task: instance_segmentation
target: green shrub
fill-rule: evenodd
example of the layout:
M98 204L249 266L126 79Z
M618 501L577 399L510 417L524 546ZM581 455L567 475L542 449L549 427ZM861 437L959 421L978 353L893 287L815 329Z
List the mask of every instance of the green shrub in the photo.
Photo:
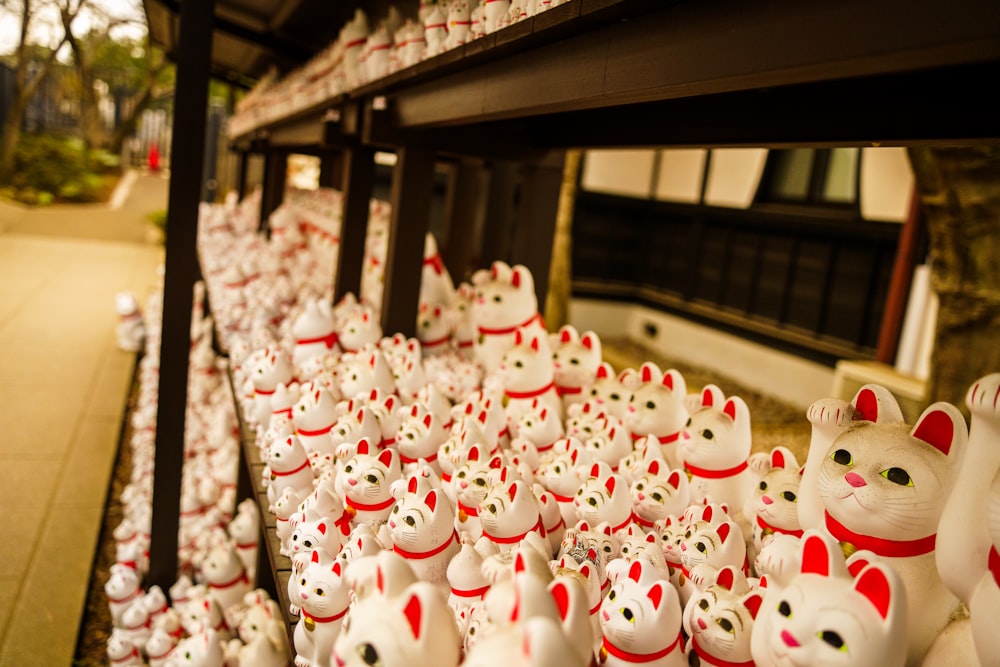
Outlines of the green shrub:
M93 151L89 156L83 143L78 139L47 135L26 135L21 138L16 152L14 173L9 184L16 193L15 197L24 203L34 205L43 205L54 201L73 202L92 202L101 201L109 194L108 176L117 172L117 158L104 151Z

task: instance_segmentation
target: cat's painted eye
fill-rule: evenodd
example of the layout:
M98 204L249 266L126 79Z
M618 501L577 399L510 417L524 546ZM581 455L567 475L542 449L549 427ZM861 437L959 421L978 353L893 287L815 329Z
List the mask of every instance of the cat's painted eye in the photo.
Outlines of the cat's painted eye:
M583 491L584 492L582 487L581 486L578 490L576 495L581 496L583 495Z
M304 578L303 577L300 581L300 585L304 586L306 583L306 579Z
M317 588L313 590L315 594L320 597L325 596L325 591L321 588Z
M714 440L714 433L709 429L703 429L700 434L704 439L709 440Z
M659 492L655 492L651 494L653 499L657 502L662 502L663 500L663 496Z
M399 513L400 509L399 505L395 505L392 510L392 513Z
M369 483L376 484L378 483L378 479L376 475L372 474L369 474L365 476L365 480L369 482Z
M784 500L791 502L797 502L797 497L795 493L791 491L783 491L780 495Z
M828 630L817 632L817 636L822 640L834 648L840 651L846 652L847 650L846 644L841 636L836 632Z
M631 623L635 623L635 617L633 612L627 607L620 608L620 611L625 619Z
M347 464L344 469L345 473L349 473L353 471L353 467L351 464Z
M476 478L474 481L475 484L479 486L484 487L486 486L486 480L482 478Z
M655 402L650 400L645 403L645 407L650 410L655 410L656 408L656 404Z
M596 507L598 504L597 499L592 497L587 500L587 501L589 505Z
M606 553L612 553L613 550L611 545L606 544L603 549Z
M608 599L612 601L615 599L616 595L615 591L613 590L611 590L608 595Z
M411 441L415 439L415 435L412 433L407 433L406 435L407 439L411 440Z
M609 398L614 401L618 401L622 398L621 397L617 392L614 392L610 394Z
M357 647L358 655L366 665L374 666L382 663L378 652L372 644L368 643L365 643Z
M850 452L844 449L838 449L831 455L831 459L835 462L841 465L853 465L853 458Z
M734 634L734 627L731 621L725 618L721 618L717 620L717 624L725 631L730 634Z
M466 476L466 471L464 470L460 470L456 475L456 477L461 478L467 477Z
M570 364L573 365L579 365L580 362L579 359L575 358L571 358L570 360Z
M561 466L558 465L554 465L553 467L553 471L557 474L561 473Z
M692 532L690 529L686 531L684 537L685 539L689 539L693 533Z
M500 295L494 295L493 297L493 301L497 303L503 302L502 301L502 296Z
M692 418L690 416L685 423L685 428L687 428L691 426L692 422Z
M311 540L303 540L305 541L303 543L305 547L311 549L313 546Z
M590 395L593 396L598 396L598 391L596 388L592 388L590 392Z
M894 467L884 470L880 474L885 478L894 483L902 486L913 487L913 481L907 472L903 469L897 467Z
M708 610L710 605L709 604L707 600L703 599L701 599L698 603L698 607L704 611Z
M767 482L762 480L759 485L759 489L762 491L766 491L768 487Z
M641 482L637 484L635 488L640 491L644 489L644 484Z
M696 542L696 548L699 552L703 553L707 553L707 549L706 545L702 542L698 542L697 544Z
M485 508L491 513L496 514L497 512L497 508L496 504L492 503Z
M789 617L791 616L792 612L791 608L788 602L783 600L779 603L778 607L778 611L782 616Z
M403 520L406 524L412 527L414 527L416 523L415 519L411 516L406 516Z

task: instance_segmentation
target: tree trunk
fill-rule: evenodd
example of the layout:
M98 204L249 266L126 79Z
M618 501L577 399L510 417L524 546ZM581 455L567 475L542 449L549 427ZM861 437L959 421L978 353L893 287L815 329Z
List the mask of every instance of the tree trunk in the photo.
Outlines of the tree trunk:
M963 409L966 390L981 376L1000 369L1000 147L913 148L908 152L916 175L916 183L931 242L932 283L940 302L932 368L930 401L947 401Z

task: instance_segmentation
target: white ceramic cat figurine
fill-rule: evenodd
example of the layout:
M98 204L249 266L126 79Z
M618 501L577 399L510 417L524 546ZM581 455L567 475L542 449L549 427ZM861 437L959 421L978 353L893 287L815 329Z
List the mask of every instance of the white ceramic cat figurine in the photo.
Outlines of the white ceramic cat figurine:
M589 436L583 438L584 446L591 454L593 460L606 462L613 471L618 472L623 458L629 455L633 450L633 442L628 431L620 420L610 414L598 419L591 424Z
M969 607L972 638L979 662L984 665L1000 663L1000 638L991 621L1000 611L1000 486L1000 450L996 445L1000 438L1000 373L992 373L977 380L966 393L966 404L971 414L968 446L952 491L945 503L939 526L936 547L937 570L946 586Z
M681 630L681 608L676 590L665 580L644 581L642 574L643 565L639 560L631 565L628 575L613 586L602 602L600 614L600 622L603 638L599 658L600 664L615 667L640 664L661 667L679 667L687 665Z
M662 460L654 459L647 462L645 470L629 488L632 505L632 521L647 530L653 529L656 521L665 519L671 515L680 515L689 504L690 494L687 477L680 469L670 470Z
M247 418L258 424L265 424L269 422L272 411L270 403L271 396L280 382L287 386L294 380L294 374L293 365L289 356L284 350L276 347L270 347L263 350L261 354L255 357L255 362L250 371L250 377L254 390L253 412Z
M586 456L582 454L582 444L574 438L566 438L555 445L548 456L542 460L536 472L536 478L547 490L551 492L558 503L564 520L568 526L573 525L580 519L576 509L575 500L576 493L589 468L582 465Z
M292 360L296 367L303 365L310 358L327 354L338 355L340 351L337 342L336 325L329 302L322 299L314 299L306 302L305 310L296 317L291 327L291 332L295 339L292 356Z
M624 384L621 377L616 375L611 365L602 361L595 371L595 378L587 393L587 400L596 399L609 412L619 419L624 419L631 397L631 389Z
M612 472L609 466L603 463L593 463L589 476L578 489L575 500L576 512L580 518L593 526L606 521L613 532L621 530L632 520L632 506L628 486L620 476Z
M478 296L472 305L470 315L478 333L475 349L475 357L487 374L492 374L499 366L507 350L514 345L514 333L522 329L524 339L529 340L533 335L546 336L539 312L533 277L530 271L523 265L510 266L498 261L492 264L488 279L476 286ZM495 0L487 5L487 14L491 14L492 9L503 10L500 6L508 4L508 0Z
M400 423L396 436L396 446L405 469L410 468L422 458L440 475L441 469L437 460L439 447L444 443L448 436L448 431L441 419L431 412L421 403L415 403L405 413Z
M775 446L767 457L769 468L753 491L744 512L751 521L754 552L759 553L766 540L776 533L801 537L803 533L799 522L797 501L802 479L801 469L793 453L785 446Z
M519 330L515 334L515 344L505 352L499 369L504 389L504 403L508 426L515 427L525 414L533 410L533 406L545 406L562 420L563 411L562 402L555 388L553 360L545 337L535 335L527 338Z
M745 577L736 567L728 566L719 570L713 582L702 591L691 597L684 609L685 628L690 632L686 653L697 655L703 665L738 665L750 667L754 664L751 658L751 641L756 618L763 600L762 592L750 588Z
M309 456L313 458L332 452L330 433L338 418L336 398L328 388L319 383L307 382L300 386L301 391L300 398L292 407L292 421L296 430L296 435Z
M295 601L300 607L300 618L295 628L293 637L296 654L295 663L298 667L329 667L333 644L341 629L350 604L349 589L343 578L341 561L334 559L326 550L313 550L310 561L299 575L298 588L300 599Z
M752 448L750 416L748 407L741 397L729 397L723 404L716 403L722 392L713 392L710 386L702 391L701 408L691 414L679 447L685 468L690 474L690 491L692 499L705 500L728 505L734 520L749 533L749 522L743 520L743 509L750 494L754 476L747 463Z
M297 497L304 498L312 489L314 474L308 456L298 437L294 435L289 435L271 442L267 449L266 457L267 465L264 470L268 501L273 505L284 493L286 488L291 488Z
M549 336L553 354L556 387L565 407L585 401L589 396L591 387L596 379L598 369L602 362L602 351L600 339L594 331L587 331L581 334L571 325L563 325L556 334Z
M430 58L438 55L444 51L444 46L447 35L447 16L440 3L435 3L427 14L424 19L424 38L426 43L423 58Z
M396 500L391 494L391 485L402 477L402 473L398 453L391 448L380 451L365 438L357 443L356 454L344 463L343 472L344 498L353 527L361 523L370 523L381 524L386 522Z
M450 588L448 603L458 616L463 610L469 611L474 605L480 605L490 586L489 582L483 572L483 557L474 549L474 542L463 538L459 553L452 558L447 567L447 578Z
M748 571L748 564L746 546L742 533L736 523L729 519L717 525L701 524L681 544L681 562L685 573L697 590L703 590L705 586L713 581L719 569L728 565L734 566L746 575Z
M262 667L285 667L289 663L291 652L284 620L277 602L269 598L262 588L249 595L250 603L238 627L239 642L232 640L230 646L234 648L239 665L252 665Z
M969 437L963 415L947 402L929 405L912 428L894 418L899 410L889 410L890 420L878 409L894 401L891 396L879 400L868 385L860 389L854 400L854 421L833 441L818 472L818 494L824 509L825 529L838 541L871 551L897 571L905 587L908 606L908 665L921 665L929 646L944 629L958 606L958 599L946 588L937 571L934 552L942 510L953 487L958 467Z
M484 31L487 35L503 27L504 19L509 11L510 5L510 0L495 0L484 3Z
M115 563L110 568L110 575L104 586L104 591L107 596L113 625L120 626L121 622L121 616L131 603L142 595L141 580L137 572L133 569L123 564Z
M131 640L126 630L117 627L112 629L106 645L106 653L110 664L117 666L140 666L145 664L142 656L138 648Z
M372 344L360 351L348 357L341 370L339 376L341 394L347 398L351 398L369 395L373 389L378 389L383 395L396 394L395 380L391 368L382 351Z
M227 540L213 547L201 563L201 573L204 581L208 587L209 595L217 601L224 612L235 606L240 605L244 596L253 589L253 584L248 575L245 567L234 544L231 540Z
M427 582L417 581L395 595L372 594L362 599L352 608L350 623L336 640L332 654L333 662L339 667L357 667L365 665L382 665L386 667L456 667L460 661L461 640L453 614L438 587Z
M632 433L634 439L643 436L655 436L660 443L666 462L673 468L681 467L681 457L676 447L689 413L685 405L686 385L682 375L673 369L662 372L653 362L644 362L633 379L626 381L626 386L632 383L632 393L623 422Z
M519 542L524 539L529 532L536 532L545 538L538 502L530 488L521 479L511 483L495 485L479 505L478 513L483 529L483 540L488 540L495 552L505 553L516 549Z
M406 559L420 579L447 588L447 570L449 562L460 551L460 544L455 526L455 512L443 493L437 490L432 490L424 495L418 494L416 480L412 478L407 492L398 499L388 519L388 527L393 550Z
M456 529L477 541L482 535L482 525L479 519L479 505L497 481L504 460L498 455L490 457L485 446L481 444L475 444L470 447L462 463L455 469L452 484L456 498Z
M344 524L338 525L329 517L316 514L312 511L302 513L302 517L295 525L290 536L288 549L290 558L300 553L308 553L316 549L321 549L332 555L337 555L348 537L343 530Z
M170 662L177 667L223 667L225 663L224 644L227 640L214 630L208 628L181 640L172 653Z
M345 352L355 353L359 352L367 346L376 344L383 336L381 326L369 307L362 304L357 304L346 312L338 334L338 341ZM355 394L344 394L352 397Z
M801 569L783 590L774 594L768 592L755 622L751 644L752 656L758 667L824 667L838 665L877 665L889 667L901 667L906 661L907 604L904 586L892 567L877 562L867 565L854 576L849 573L840 548L830 537L815 530L808 530L802 540Z
M449 3L448 17L447 21L448 25L448 35L445 41L444 47L446 50L456 48L460 46L470 39L471 23L471 12L468 0L454 0Z

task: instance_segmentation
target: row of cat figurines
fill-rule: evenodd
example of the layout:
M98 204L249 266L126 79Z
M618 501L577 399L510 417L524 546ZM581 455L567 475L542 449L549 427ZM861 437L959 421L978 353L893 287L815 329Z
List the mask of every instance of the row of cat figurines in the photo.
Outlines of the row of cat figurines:
M762 505L776 504L767 491L793 504L799 522L796 530L758 524L760 545L747 586L733 584L722 571L749 572L738 527L724 511L713 518L690 508L674 526L669 518L647 532L632 524L615 534L617 552L600 533L577 524L570 541L561 540L556 562L565 565L572 551L604 574L596 590L608 592L614 572L629 568L603 560L601 553L629 560L624 544L633 536L661 543L653 552L633 543L631 554L647 553L655 563L659 554L669 569L661 569L688 615L713 606L702 597L721 581L741 591L739 612L753 620L761 609L777 613L770 658L753 655L759 664L840 664L846 654L853 664L993 664L998 654L990 645L991 634L984 629L1000 601L994 576L999 522L981 509L996 505L1000 459L988 446L998 435L999 374L984 377L970 389L967 403L974 417L970 431L958 409L944 402L930 406L913 426L905 424L893 396L881 386L865 386L851 402L824 399L813 405L808 414L814 427L809 456L803 469L790 471L800 479L797 493L766 475L758 485ZM419 494L389 507L412 518L412 539L417 539L426 518L448 510L457 519L454 505ZM842 589L846 581L858 608L827 604L833 594L826 584L797 588L792 582L807 574L837 579ZM723 622L721 612L684 632L690 640L695 628L723 628L730 638L738 624L744 630L746 650L769 632L751 632L749 620ZM597 494L583 493L576 506L593 507L615 496L610 476L596 475ZM806 558L812 534L855 551L849 559L827 543L824 558ZM707 635L689 647L712 656L712 647L734 659L737 645L730 640L716 644ZM493 500L474 507L487 517L500 506L505 492L512 508L520 490L495 490ZM383 550L420 554L388 538ZM787 465L772 465L772 471L788 477ZM804 631L811 624L833 623L840 617L839 624ZM446 546L452 543L453 528L446 530ZM872 663L857 656L883 655ZM530 531L517 534L521 541L529 540ZM812 554L822 551L813 539ZM865 630L851 634L849 626Z

